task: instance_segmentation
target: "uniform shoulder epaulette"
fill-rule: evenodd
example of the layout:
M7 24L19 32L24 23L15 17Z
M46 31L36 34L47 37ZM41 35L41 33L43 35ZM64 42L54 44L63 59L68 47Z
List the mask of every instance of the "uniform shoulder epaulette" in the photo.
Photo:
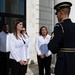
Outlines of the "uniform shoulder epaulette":
M61 27L63 33L64 33L64 29L61 23L57 23L54 27Z
M60 27L60 24L58 23L53 27Z

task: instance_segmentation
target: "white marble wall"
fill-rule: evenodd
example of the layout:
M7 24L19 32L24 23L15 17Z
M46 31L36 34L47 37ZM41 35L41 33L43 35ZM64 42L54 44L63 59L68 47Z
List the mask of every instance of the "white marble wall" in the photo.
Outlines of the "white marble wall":
M54 4L54 0L39 0L39 26L41 27L42 26L46 26L50 35L51 31L52 32L54 24L54 8L53 10Z
M27 24L26 28L27 26L27 31L31 39L31 44L32 42L31 47L31 59L29 60L34 60L34 62L37 62L36 54L35 47L35 39L38 35L39 31L39 28L44 25L48 28L49 33L51 33L52 29L53 31L54 23L54 9L53 8L54 4L54 0L27 0L27 10L26 14L27 12L27 18L26 16L27 20L26 24L27 22L26 26Z
M75 0L55 0L55 4L59 3L60 2L67 1L72 3L71 11L70 16L70 17L74 23L75 21L75 9L74 11L75 7ZM56 21L55 20L55 22L56 22Z
M26 16L27 23L26 21L27 25L26 23L27 27L26 25L28 34L30 36L31 42L31 52L30 55L31 53L30 60L34 60L34 62L37 62L36 54L35 47L35 39L38 35L39 27L39 5L38 7L39 3L39 0L27 0L27 13L26 11L27 15L27 18Z

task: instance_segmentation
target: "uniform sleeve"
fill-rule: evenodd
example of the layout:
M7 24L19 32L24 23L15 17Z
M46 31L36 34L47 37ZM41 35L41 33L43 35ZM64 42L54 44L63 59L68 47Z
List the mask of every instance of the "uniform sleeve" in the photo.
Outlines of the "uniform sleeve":
M47 57L52 54L50 50L47 50L49 51L45 54L46 56ZM49 39L50 41L51 37L49 34ZM49 41L48 40L48 42L49 42Z
M12 37L10 36L9 42L10 46L9 44L10 48L10 52L14 59L18 62L20 61L20 58L18 57L16 52L14 51L16 51L15 48L16 50L15 46L15 42L14 37Z
M48 49L53 53L57 53L58 49L57 51L58 47L58 46L61 41L63 35L61 27L58 25L54 27L54 36L52 40L50 40L50 42L48 44Z
M27 59L30 59L30 55L31 45L30 39L28 37L28 43L27 54Z
M1 31L0 33L0 46L1 44Z
M38 55L41 55L42 54L40 50L39 49L38 37L35 41L35 49Z

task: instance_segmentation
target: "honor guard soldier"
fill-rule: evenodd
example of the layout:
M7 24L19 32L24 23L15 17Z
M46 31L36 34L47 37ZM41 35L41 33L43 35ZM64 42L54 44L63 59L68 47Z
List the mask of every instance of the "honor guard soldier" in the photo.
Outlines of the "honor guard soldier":
M75 25L71 20L69 17L70 11L72 4L69 2L62 2L60 3L56 5L55 5L54 9L56 10L56 13L55 13L57 17L58 21L59 22L55 25L54 30L52 37L52 38L49 43L48 46L49 50L51 50L53 54L57 53L57 58L55 68L55 75L75 75Z

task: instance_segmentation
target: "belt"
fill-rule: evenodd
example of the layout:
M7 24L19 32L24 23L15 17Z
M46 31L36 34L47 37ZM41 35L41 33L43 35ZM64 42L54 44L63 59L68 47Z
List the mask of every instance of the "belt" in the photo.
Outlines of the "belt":
M75 52L75 48L59 48L59 51L62 52Z

